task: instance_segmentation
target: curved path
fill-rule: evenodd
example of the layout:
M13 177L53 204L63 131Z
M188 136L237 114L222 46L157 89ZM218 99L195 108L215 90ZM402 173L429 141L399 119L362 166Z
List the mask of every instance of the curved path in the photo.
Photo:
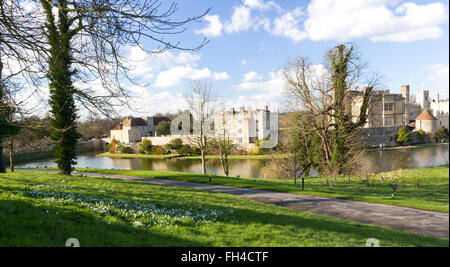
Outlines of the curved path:
M219 185L206 184L178 181L163 179L147 178L131 176L81 172L74 172L74 175L81 174L90 176L148 182L148 183L166 186L172 186L192 188L235 195L260 202L273 204L295 210L307 212L349 220L356 222L381 226L397 230L404 231L441 238L449 239L449 214L441 212L428 211L411 208L356 201L329 198L324 197L275 192ZM20 169L25 171L56 172L48 170L30 170Z

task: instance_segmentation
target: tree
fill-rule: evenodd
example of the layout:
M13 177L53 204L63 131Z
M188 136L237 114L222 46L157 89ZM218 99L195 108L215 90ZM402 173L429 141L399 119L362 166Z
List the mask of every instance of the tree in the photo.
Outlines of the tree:
M176 151L180 150L183 146L183 142L181 138L174 138L176 139L172 139L167 145L167 148L171 150L176 150Z
M418 131L418 136L421 143L423 143L426 139L427 135L425 131L421 129Z
M129 93L125 89L123 85L123 79L134 82L128 75L129 65L124 57L122 46L131 45L142 47L140 42L146 38L163 46L150 52L163 52L169 49L197 50L207 43L205 39L198 47L189 49L181 47L179 42L174 43L166 40L164 36L170 34L177 34L183 32L186 24L204 16L208 11L198 16L175 22L173 18L177 10L177 5L173 4L165 11L161 11L162 5L156 0L133 1L129 0L107 0L103 1L89 0L84 1L52 0L35 0L40 4L45 15L44 22L45 28L44 33L48 46L48 56L45 60L50 89L50 101L52 120L52 139L55 145L55 153L59 170L65 174L71 174L73 166L76 162L75 146L80 136L76 128L77 111L76 102L90 111L99 111L107 115L111 112L111 106L118 104L128 104ZM100 79L103 91L99 92L82 86L74 87L74 81L86 83Z
M161 121L158 125L156 131L157 135L160 136L167 136L171 135L170 127L171 123L172 122L166 121Z
M407 126L400 127L397 133L397 140L396 138L397 143L402 144L402 145L410 142L411 140L411 133L408 129Z
M141 152L142 151L146 153L151 153L152 151L153 145L152 147L152 142L150 140L146 139L144 139L140 145Z
M229 156L233 150L234 146L230 134L229 124L227 122L227 118L226 114L222 113L217 116L215 121L219 125L215 125L216 137L210 141L210 147L215 150L219 151L220 161L223 170L225 175L229 177L229 167L230 163Z
M296 113L302 112L307 120L303 127L303 131L313 136L316 141L311 143L315 147L307 152L312 154L306 158L314 167L330 173L337 174L353 171L365 150L361 128L367 123L370 94L377 82L377 77L370 78L366 81L362 81L363 77L362 72L363 66L353 45L347 46L342 44L335 47L327 53L326 72L311 65L308 58L301 57L288 63L284 71L284 76L286 84L286 92L291 100L291 109ZM353 94L357 94L361 99L361 105L354 113L349 110L349 98ZM367 84L359 91L361 83Z
M31 47L41 47L36 38L40 38L36 33L37 27L24 23L25 19L33 20L35 16L30 12L23 12L18 1L0 1L0 173L5 172L5 163L3 157L3 144L5 139L9 139L8 146L13 147L12 136L17 134L20 129L14 120L16 115L21 111L18 104L14 99L14 94L18 91L11 88L17 89L20 85L16 82L12 82L16 78L25 79L27 74L33 73L29 68L33 62L32 57L24 52ZM10 152L10 158L12 158L12 152ZM26 92L22 92L22 97ZM13 170L13 160L11 166Z
M206 175L206 161L205 157L207 150L209 140L214 137L213 121L217 104L217 100L213 93L212 87L207 81L193 81L188 93L184 96L193 117L194 126L193 129L193 135L189 137L191 143L195 144L200 151L202 162L202 173Z
M435 136L435 138L439 140L444 140L449 138L449 132L447 128L444 127L446 126L442 126L436 131Z

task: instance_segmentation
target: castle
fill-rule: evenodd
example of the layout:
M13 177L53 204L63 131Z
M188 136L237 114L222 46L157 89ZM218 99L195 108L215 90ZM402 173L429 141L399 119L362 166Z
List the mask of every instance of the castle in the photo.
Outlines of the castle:
M110 131L110 140L114 139L122 143L140 142L143 137L156 136L156 128L161 121L170 121L170 119L163 117L146 117L138 118L128 117Z
M371 92L368 114L368 120L365 127L373 144L392 143L393 140L386 140L386 137L392 137L400 127L408 126L416 131L422 130L428 133L433 133L442 126L449 128L449 100L441 100L438 92L433 99L430 99L430 95L428 90L424 90L418 91L415 98L410 96L410 85L401 85L401 94L393 94L388 90L375 90ZM351 91L347 97L347 106L354 121L359 117L359 113L363 98L361 91Z
M225 128L227 137L236 145L244 148L248 148L254 145L257 140L262 140L270 135L270 125L271 113L267 105L264 109L257 109L253 110L250 106L246 110L243 105L238 111L233 108L226 112L216 114L213 119L214 123L214 136L220 136ZM156 136L156 128L160 121L171 121L167 118L163 117L148 117L138 118L128 117L110 131L110 136L109 141L113 139L126 144L131 143L140 142L144 139L150 140L153 145L164 145L168 143L173 139L178 138L182 139L184 143L190 143L188 136L175 135L167 136Z

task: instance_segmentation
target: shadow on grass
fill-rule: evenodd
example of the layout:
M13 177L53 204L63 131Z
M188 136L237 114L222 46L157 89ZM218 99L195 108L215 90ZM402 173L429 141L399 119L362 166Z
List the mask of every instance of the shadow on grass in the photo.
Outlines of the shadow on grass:
M32 205L26 201L20 200L0 200L0 245L4 246L48 246L63 247L68 238L78 238L82 247L99 246L154 246L158 247L165 246L205 246L205 244L168 235L152 232L151 229L145 230L133 227L124 223L113 223L109 224L88 212L76 210Z

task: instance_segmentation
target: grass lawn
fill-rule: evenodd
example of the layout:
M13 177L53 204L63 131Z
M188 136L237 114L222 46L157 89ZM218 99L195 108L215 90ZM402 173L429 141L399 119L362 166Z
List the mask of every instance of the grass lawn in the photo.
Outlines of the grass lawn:
M378 238L383 246L449 246L449 241L445 240L405 233L380 227L365 225L338 219L295 211L273 205L265 204L229 195L185 188L157 186L142 182L75 176L65 176L52 173L20 172L0 174L0 246L64 246L66 238L77 238L82 246L363 246L368 238Z
M449 212L449 166L429 168L401 170L383 173L384 180L381 179L381 174L368 176L369 186L366 185L365 177L350 176L350 183L347 177L338 177L335 182L330 177L309 178L305 179L305 190L303 193L300 187L294 185L293 180L285 179L256 179L214 176L212 184L216 184L257 189L272 191L322 196L345 199L402 206L436 211ZM76 169L80 171L128 175L152 178L158 178L205 183L209 183L208 176L190 173L136 170L126 170L84 169ZM399 187L393 198L392 195L392 179L397 178L401 180ZM328 179L328 186L326 182Z

